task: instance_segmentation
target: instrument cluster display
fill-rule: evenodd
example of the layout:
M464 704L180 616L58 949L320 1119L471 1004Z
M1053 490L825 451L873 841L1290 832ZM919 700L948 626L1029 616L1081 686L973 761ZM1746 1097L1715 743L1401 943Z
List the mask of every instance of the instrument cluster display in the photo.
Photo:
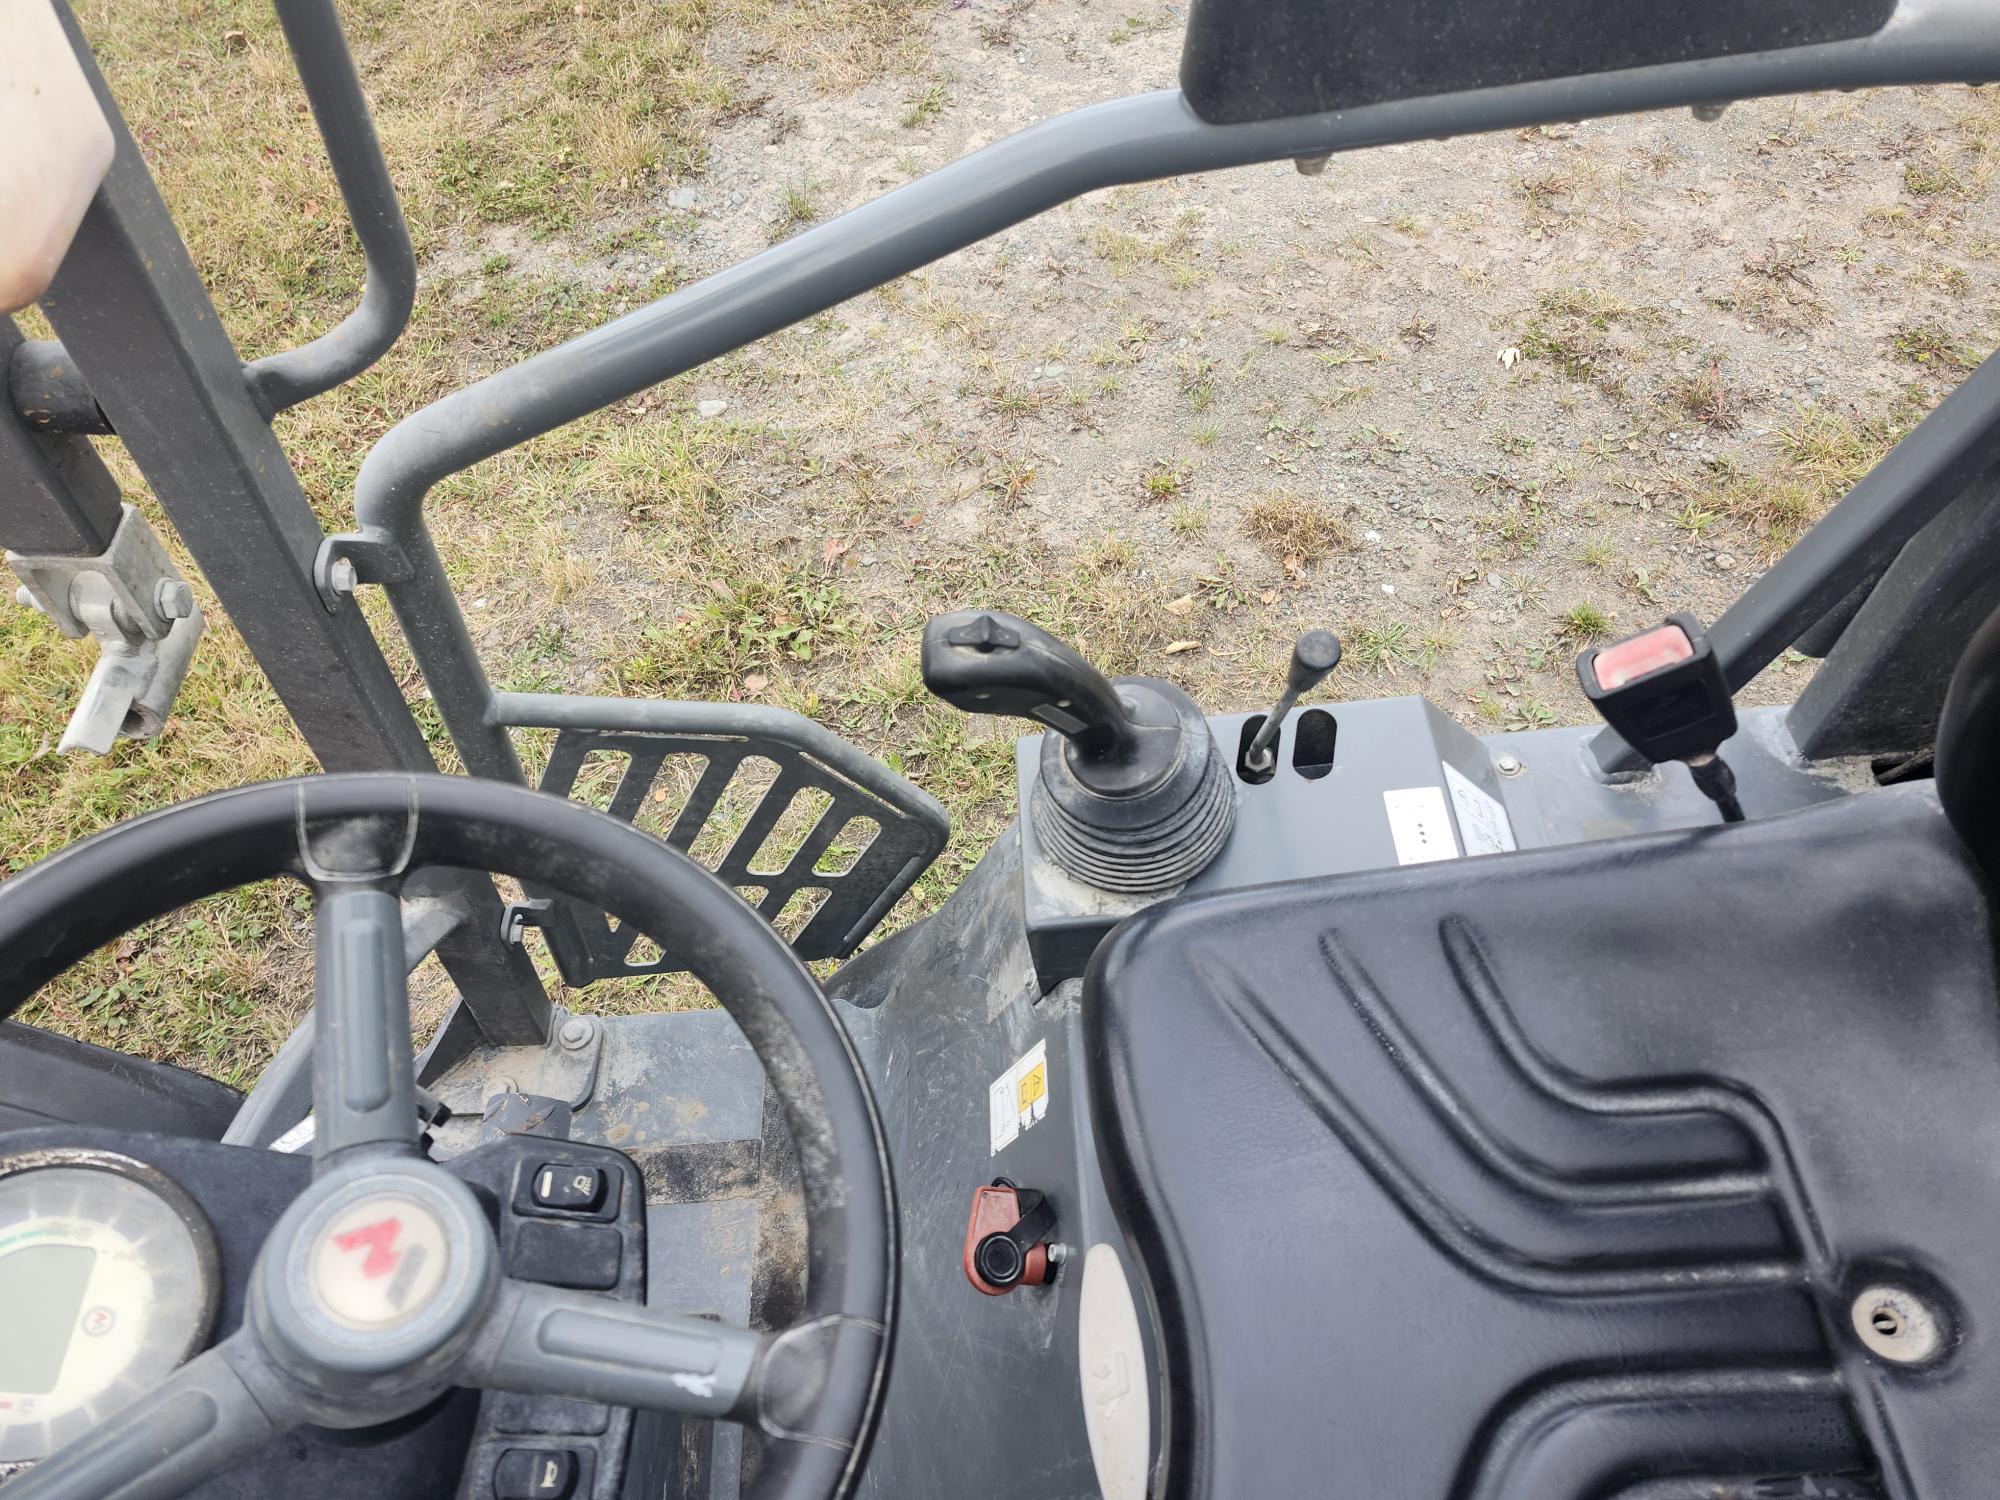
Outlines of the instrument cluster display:
M8 1330L0 1342L0 1464L39 1458L83 1433L154 1386L204 1344L213 1320L217 1293L217 1254L212 1230L192 1199L155 1169L106 1151L42 1151L0 1157L0 1307Z

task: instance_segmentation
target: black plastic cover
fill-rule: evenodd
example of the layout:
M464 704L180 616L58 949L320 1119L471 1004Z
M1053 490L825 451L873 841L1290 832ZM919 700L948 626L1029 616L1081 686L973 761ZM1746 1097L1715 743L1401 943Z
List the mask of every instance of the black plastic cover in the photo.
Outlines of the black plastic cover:
M0 1021L0 1131L54 1124L76 1124L219 1140L243 1100L235 1089L180 1068L113 1051L14 1021Z
M1113 1200L1143 1263L1164 1346L1170 1496L1335 1495L1381 1500L1605 1500L1610 1497L1884 1494L1907 1500L1988 1495L2000 1466L2000 1275L2000 1020L1985 894L1929 787L1877 791L1774 820L1273 886L1168 902L1124 924L1099 951L1083 997L1095 1119ZM1849 1316L1855 1292L1882 1279L1918 1290L1950 1326L1933 1368L1887 1366L1859 1346Z
M1196 113L1212 123L1236 123L1342 110L1388 101L1855 39L1880 31L1894 13L1897 0L1193 0L1182 60L1181 87Z

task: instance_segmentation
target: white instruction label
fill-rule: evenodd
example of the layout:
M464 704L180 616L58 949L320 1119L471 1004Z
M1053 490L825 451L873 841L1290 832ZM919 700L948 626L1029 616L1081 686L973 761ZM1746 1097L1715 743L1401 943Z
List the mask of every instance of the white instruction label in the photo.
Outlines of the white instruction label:
M1480 855L1515 851L1517 846L1505 808L1500 802L1447 762L1443 769L1467 855Z
M270 1142L268 1149L279 1152L296 1153L312 1142L316 1133L314 1116L308 1114L305 1118Z
M989 1096L991 1154L996 1154L1046 1116L1049 1106L1049 1072L1046 1057L1046 1043L1045 1039L1038 1042L990 1085Z
M1383 797L1399 866L1457 858L1460 853L1447 809L1444 792L1438 786L1384 791Z

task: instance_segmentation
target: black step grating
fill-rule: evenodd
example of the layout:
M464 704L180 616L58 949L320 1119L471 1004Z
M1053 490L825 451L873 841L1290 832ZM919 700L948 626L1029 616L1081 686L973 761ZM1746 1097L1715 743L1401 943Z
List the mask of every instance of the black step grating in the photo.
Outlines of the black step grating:
M908 793L898 802L838 769L818 743L825 731L786 735L792 715L769 711L759 733L564 727L559 732L540 785L546 791L589 803L662 838L711 869L779 930L802 959L841 958L851 953L939 853L949 830L941 808L926 795L870 762L871 780ZM685 971L666 934L657 943L601 913L524 882L529 897L552 902L539 921L564 979L575 986L603 978Z

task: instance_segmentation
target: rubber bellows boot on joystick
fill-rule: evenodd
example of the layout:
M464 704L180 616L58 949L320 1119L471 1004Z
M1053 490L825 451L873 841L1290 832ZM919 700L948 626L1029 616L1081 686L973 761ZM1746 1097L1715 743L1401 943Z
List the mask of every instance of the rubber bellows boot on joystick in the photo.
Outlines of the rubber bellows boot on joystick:
M967 610L934 617L925 628L922 650L923 679L933 695L969 713L1030 717L1056 732L1044 738L1038 776L1027 812L1042 849L1071 877L1108 892L1147 896L1182 885L1205 867L1226 843L1235 818L1235 789L1204 717L1189 696L1173 684L1147 677L1106 678L1068 646L1020 618L999 612Z

